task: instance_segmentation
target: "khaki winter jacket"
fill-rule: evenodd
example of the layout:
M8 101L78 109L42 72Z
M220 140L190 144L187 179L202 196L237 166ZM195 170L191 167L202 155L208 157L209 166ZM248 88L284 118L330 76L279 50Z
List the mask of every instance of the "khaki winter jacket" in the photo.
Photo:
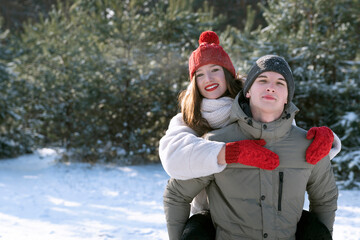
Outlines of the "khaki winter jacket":
M185 223L189 216L190 202L202 189L206 187L210 205L210 211L216 230L216 239L295 239L296 226L301 216L304 203L305 192L309 193L310 211L316 213L320 220L332 231L337 207L338 192L328 155L315 165L307 164L305 158L305 152L311 141L306 139L306 131L291 124L298 110L292 102L280 119L270 123L260 123L247 116L239 105L237 96L232 107L232 117L236 122L224 128L209 133L206 137L211 140L229 142L247 139L264 139L267 143L265 147L278 154L280 159L280 164L277 169L270 171L239 164L228 164L225 171L205 177L187 180L180 180L170 179L164 194L164 207L170 240L180 239Z

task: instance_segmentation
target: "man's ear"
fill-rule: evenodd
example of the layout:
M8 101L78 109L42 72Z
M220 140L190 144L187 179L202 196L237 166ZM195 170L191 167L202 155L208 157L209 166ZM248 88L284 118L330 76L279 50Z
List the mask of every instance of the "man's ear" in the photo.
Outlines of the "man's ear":
M246 93L246 98L250 98L251 95L249 91Z

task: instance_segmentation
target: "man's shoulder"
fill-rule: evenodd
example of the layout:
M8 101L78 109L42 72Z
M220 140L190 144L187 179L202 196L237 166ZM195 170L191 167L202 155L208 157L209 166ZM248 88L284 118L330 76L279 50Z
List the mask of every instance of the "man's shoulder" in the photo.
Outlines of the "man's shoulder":
M292 125L291 130L289 136L292 140L293 138L295 142L301 143L307 147L311 142L311 141L306 138L307 130L304 129L297 126Z
M305 154L307 149L311 142L310 140L306 139L306 135L307 131L301 128L296 126L292 126L289 134L287 137L276 143L275 152L279 155L280 161L280 167L289 168L311 168L314 166L307 163L305 158Z
M306 138L306 135L307 131L299 127L292 125L289 134L285 137L275 143L274 145L276 145L277 149L281 149L283 151L288 152L289 150L292 152L305 152L309 145L310 145L311 141Z

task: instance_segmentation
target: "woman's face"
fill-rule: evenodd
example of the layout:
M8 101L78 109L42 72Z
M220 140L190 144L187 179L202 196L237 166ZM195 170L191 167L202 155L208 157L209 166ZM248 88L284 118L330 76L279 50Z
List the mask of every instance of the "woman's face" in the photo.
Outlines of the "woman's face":
M222 96L226 92L227 88L227 86L225 78L225 74L223 69L221 66L212 64L208 64L201 67L195 72L197 86L202 96L209 99L216 99Z
M284 106L287 102L288 92L287 83L285 79L281 74L274 72L264 72L259 75L254 82L246 95L246 97L250 99L250 104L252 111L255 110L262 113L269 113L279 115L283 112Z

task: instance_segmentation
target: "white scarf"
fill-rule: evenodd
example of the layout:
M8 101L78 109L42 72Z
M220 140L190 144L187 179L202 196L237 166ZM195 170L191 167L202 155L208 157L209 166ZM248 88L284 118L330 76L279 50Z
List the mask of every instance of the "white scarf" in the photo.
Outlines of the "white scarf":
M221 97L223 98L215 99L209 99L203 98L201 106L201 113L203 118L205 118L213 129L218 129L226 126L230 124L230 117L231 107L234 100L233 98L227 97Z

